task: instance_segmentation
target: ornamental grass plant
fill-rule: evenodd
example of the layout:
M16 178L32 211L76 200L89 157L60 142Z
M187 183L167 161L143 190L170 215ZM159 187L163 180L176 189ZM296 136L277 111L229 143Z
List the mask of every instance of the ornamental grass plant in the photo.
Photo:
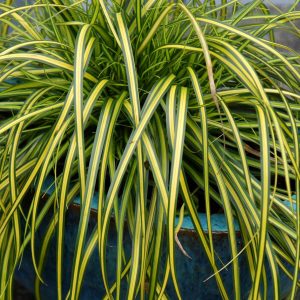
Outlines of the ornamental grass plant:
M276 30L286 30L298 40L300 31L295 22L300 16L296 0L286 13L271 14L264 0L255 0L245 4L235 0L213 1L122 0L40 0L17 7L13 0L7 0L0 3L0 266L0 283L1 299L11 299L14 274L20 263L25 249L30 248L36 276L35 292L38 300L43 279L43 269L50 241L54 238L56 246L57 298L79 299L88 261L95 250L99 256L99 282L104 285L107 299L134 299L137 295L142 299L166 299L165 288L169 278L180 299L174 251L176 247L184 249L177 237L184 216L190 216L198 236L198 246L203 248L210 264L222 298L229 299L228 288L224 284L214 246L211 216L216 212L225 214L228 230L228 243L231 255L232 270L235 299L242 297L239 255L234 220L239 224L243 245L242 252L246 255L252 283L249 299L265 299L268 288L274 290L275 299L281 299L279 270L287 274L293 283L289 299L294 299L299 283L300 233L300 169L299 142L300 112L300 53L276 42ZM66 213L76 195L80 197L81 211L68 295L63 293L64 246ZM117 231L117 266L113 283L108 280L107 271L108 231L112 217ZM97 223L90 237L86 235L94 193L97 192ZM37 229L43 224L48 228L43 238L41 251L37 251ZM131 232L130 256L124 251L124 226ZM52 178L53 191L49 197L43 197L43 184L47 178ZM208 230L204 232L198 212L206 212ZM167 260L165 264L161 261L163 241L167 241ZM266 285L266 264L272 279L272 285ZM125 281L127 285L127 295L121 295L121 285ZM46 215L51 216L45 225ZM163 280L157 275L163 272Z

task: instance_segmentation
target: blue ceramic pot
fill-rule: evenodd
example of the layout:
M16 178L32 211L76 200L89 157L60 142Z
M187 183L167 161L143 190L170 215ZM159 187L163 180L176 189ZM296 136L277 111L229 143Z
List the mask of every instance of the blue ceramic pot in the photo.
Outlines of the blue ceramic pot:
M179 285L183 299L207 299L212 300L217 299L221 299L216 282L214 278L205 281L213 272L211 267L199 241L196 233L193 229L193 225L189 217L185 217L182 228L178 236L186 252L190 255L191 259L186 256L176 247L176 266ZM79 219L79 207L77 199L67 212L65 227L65 231L63 289L65 296L70 285L70 275L71 271ZM101 282L101 276L99 272L99 266L98 251L95 250L90 260L86 271L85 278L80 296L80 300L100 299L105 293L104 288ZM216 253L219 258L219 268L231 260L226 221L224 215L218 214L212 216L213 239ZM45 283L41 288L41 293L42 299L49 299L53 300L57 299L56 294L56 237L53 237L47 256L46 264L42 274ZM15 278L25 287L33 292L35 274L32 265L30 247L25 251L20 268L15 272ZM117 247L117 235L114 223L112 220L108 235L107 252L108 279L110 283L114 282L115 278ZM243 292L242 299L247 299L251 288L251 284L247 260L243 253L239 257L242 291ZM234 294L232 272L231 266L229 266L220 273L226 288L230 294L230 299L234 299ZM283 298L287 296L291 286L291 282L286 275L281 272L280 275L281 294ZM96 224L96 200L93 206L88 232L89 236ZM47 226L41 226L37 233L38 240L36 252L38 255L42 238ZM267 269L268 285L268 299L274 299L270 273ZM167 293L170 299L177 299L173 286L170 280L167 286ZM242 240L240 236L238 225L236 223L237 239L239 249L242 249ZM128 243L128 255L130 255L131 240L127 231L123 240ZM203 228L207 230L206 214L199 214ZM127 286L124 281L122 288L122 299L126 299ZM161 266L164 266L167 251L163 250ZM162 249L167 248L165 243ZM43 224L48 224L46 220Z

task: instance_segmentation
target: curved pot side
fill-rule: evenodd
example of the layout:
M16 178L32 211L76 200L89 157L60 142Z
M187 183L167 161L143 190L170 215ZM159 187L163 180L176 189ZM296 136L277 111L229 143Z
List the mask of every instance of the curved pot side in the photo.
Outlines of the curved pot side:
M180 231L178 236L182 245L191 258L186 257L177 246L175 255L178 280L183 299L221 299L216 282L214 278L205 281L213 272L205 254L194 230L190 229L191 223L189 218L185 218L183 225L185 228ZM67 213L65 228L64 259L63 289L65 296L70 283L70 275L71 271L79 219L79 207L73 204ZM97 299L105 294L99 269L98 252L96 248L87 267L85 278L80 296L80 300ZM57 299L56 292L56 254L55 237L54 237L48 250L46 264L42 274L44 280L46 285L41 284L41 293L42 299ZM223 215L213 215L213 222L215 231L213 235L215 251L219 259L219 268L231 260L225 219ZM15 272L15 279L29 290L33 292L35 274L32 265L30 247L26 248L20 268ZM117 235L113 221L111 224L108 235L107 260L108 270L108 279L111 284L114 282L115 278L117 247ZM242 299L247 299L251 285L247 260L243 253L239 257L242 290L243 292ZM234 299L232 269L231 265L220 273L226 288L230 293L230 299ZM286 275L281 272L281 281L280 279L282 297L286 297L291 287L291 282ZM125 230L124 237L125 252L130 255L131 240L128 231ZM36 236L41 238L37 242L36 254L40 252L40 244L47 226L41 226ZM167 284L167 293L170 299L177 299L171 280ZM268 299L274 299L271 284L270 272L267 269L268 285ZM127 286L124 279L121 292L122 299L126 299ZM88 234L90 234L96 224L96 218L92 217L89 225ZM163 250L162 257L162 261L160 265L164 266L166 259L166 251ZM242 242L238 231L237 233L237 241L240 250L242 247ZM205 228L205 219L204 215L200 217ZM162 249L168 248L164 244ZM164 274L160 274L161 279ZM47 224L46 220L43 224ZM93 214L96 213L94 209Z

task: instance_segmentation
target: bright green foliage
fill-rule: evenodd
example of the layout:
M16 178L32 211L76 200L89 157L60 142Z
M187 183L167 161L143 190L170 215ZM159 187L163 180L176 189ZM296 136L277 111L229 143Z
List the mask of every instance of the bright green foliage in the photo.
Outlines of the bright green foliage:
M180 298L174 255L178 230L175 226L175 215L190 215L199 238L199 247L203 247L213 270L222 297L228 300L228 294L217 267L211 224L213 209L216 205L226 215L231 253L235 295L238 300L241 294L238 252L233 220L238 220L253 283L250 299L264 299L267 288L274 288L275 299L280 299L278 269L282 268L293 281L292 300L297 290L300 249L300 185L299 131L300 123L300 55L290 48L276 43L276 29L287 30L299 38L299 31L294 22L300 15L295 9L297 1L287 13L273 15L261 0L242 5L236 0L224 0L218 5L212 0L183 2L162 0L109 1L103 0L43 0L23 7L13 8L14 1L5 0L0 7L0 267L7 272L0 272L0 299L12 299L12 274L17 267L25 247L30 247L36 274L36 298L40 299L40 286L43 281L43 266L49 241L55 233L57 248L57 298L62 299L63 250L66 211L75 196L81 196L81 207L69 299L79 299L86 266L93 250L99 250L99 270L109 299L119 299L121 281L128 281L128 299L134 299L138 293L140 298L166 298L164 291L170 277ZM108 283L106 259L107 237L112 215L118 234L117 266L114 284ZM41 253L36 252L36 230L49 212L52 216L45 236ZM98 192L97 225L90 239L86 237L94 191ZM128 226L132 240L131 256L126 256L123 243L125 221ZM55 191L45 200L42 189L43 183L51 174ZM205 207L209 232L204 232L198 217L198 207ZM168 260L166 265L160 264L162 240L168 240ZM266 286L266 261L268 261L274 287ZM295 267L292 274L283 266L287 263ZM159 270L165 275L162 283L158 278Z

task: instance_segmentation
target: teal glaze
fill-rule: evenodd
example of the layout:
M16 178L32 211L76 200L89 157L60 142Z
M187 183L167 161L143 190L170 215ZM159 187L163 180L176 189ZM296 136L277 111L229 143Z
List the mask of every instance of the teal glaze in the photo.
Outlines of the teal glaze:
M225 233L229 230L228 229L226 218L224 214L212 214L211 217L212 231L217 232ZM182 224L181 228L184 229L194 230L194 226L193 224L190 216L185 216ZM205 213L198 213L199 219L202 226L203 230L207 232L208 231L207 222L207 218ZM239 226L236 220L235 220L234 224L235 226L235 230L239 232ZM176 226L178 222L178 216L175 221Z
M176 270L181 294L183 299L210 300L221 299L214 277L206 281L213 271L199 241L196 233L193 229L193 225L189 217L185 217L182 228L178 235L181 244L191 258L184 255L178 247L176 247L175 256ZM79 218L79 210L71 206L66 213L65 231L64 252L63 297L67 294L70 283L70 275L72 268ZM99 269L98 251L95 249L88 264L82 289L79 300L102 299L105 294ZM218 269L231 260L230 249L228 238L226 220L225 215L212 215L212 221L214 248L216 254ZM41 275L45 282L41 289L42 299L56 300L56 242L54 237L47 254L46 264ZM113 218L112 218L108 234L107 249L107 272L110 285L115 281L117 246L117 234ZM33 291L35 274L32 265L30 247L26 247L20 267L15 274L15 278L19 281L28 289ZM247 260L243 251L238 258L242 291L241 299L248 299L251 283ZM229 299L234 299L234 293L232 273L232 266L230 265L219 273L229 294ZM36 254L40 251L41 243L50 217L48 215L36 234ZM287 296L291 287L291 282L284 273L280 271L280 281L281 293L283 297ZM167 238L164 236L159 266L161 266L159 277L161 282L166 261ZM127 258L131 256L131 238L126 226L124 233L124 240L125 254ZM273 291L271 287L271 274L267 265L268 295L267 299L274 299ZM172 283L171 278L167 285L167 290L168 299L177 299ZM237 223L235 223L238 251L242 250L243 244ZM91 234L97 223L96 219L93 215L90 219L87 236ZM53 192L55 187L50 185L52 180L47 178L43 191L47 193ZM122 281L121 292L121 299L126 299L127 291L126 281ZM206 214L199 214L200 221L203 229L207 230ZM94 196L92 208L97 208L97 195ZM80 204L80 198L75 198L74 203ZM291 271L291 267L285 266Z
M211 217L212 230L215 232L227 232L228 228L226 218L224 214L212 214ZM55 186L53 183L53 178L49 177L45 181L43 187L43 192L48 194L52 194L55 190ZM190 217L191 216L185 216L181 228L186 229L193 230L194 226ZM208 232L207 223L207 217L205 213L199 213L198 215L201 224L204 231ZM98 205L98 193L96 192L92 200L91 208L97 211ZM76 197L73 201L73 203L80 205L80 197ZM289 208L291 207L291 202L286 200L282 203ZM234 220L235 231L239 231L239 227L238 222ZM179 224L178 223L178 216L175 220L175 225ZM293 203L293 209L296 210L296 203ZM293 194L293 200L296 200L296 196Z
M212 230L216 232L227 232L228 229L227 224L226 218L224 214L213 214L211 217ZM51 194L53 193L55 189L55 185L53 183L53 178L49 177L45 180L43 187L43 193ZM186 216L183 221L181 228L184 229L188 229L193 230L194 226L190 217L191 216ZM207 218L205 213L200 213L198 214L203 230L207 232L208 231L207 226ZM91 209L97 210L98 206L98 193L96 192L93 197L91 205ZM80 197L76 197L73 201L74 204L80 205ZM236 220L234 224L237 231L239 230L239 226ZM175 221L175 225L177 225L178 221L178 217L176 217ZM289 206L289 201L288 204Z

